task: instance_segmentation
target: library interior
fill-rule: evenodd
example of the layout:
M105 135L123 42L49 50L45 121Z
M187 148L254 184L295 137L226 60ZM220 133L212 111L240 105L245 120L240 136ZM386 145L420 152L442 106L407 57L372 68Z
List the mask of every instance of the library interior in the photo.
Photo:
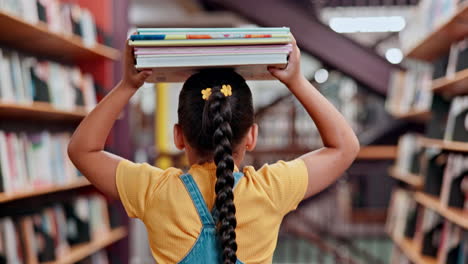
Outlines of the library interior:
M0 264L77 263L84 264L217 263L227 263L468 264L468 1L462 0L5 0L0 0ZM241 91L250 90L253 109ZM214 237L212 248L202 242L204 237ZM208 209L209 227L200 208ZM217 231L211 236L203 236L208 229ZM195 107L185 119L184 109ZM250 112L250 122L239 122ZM207 160L209 165L195 164Z

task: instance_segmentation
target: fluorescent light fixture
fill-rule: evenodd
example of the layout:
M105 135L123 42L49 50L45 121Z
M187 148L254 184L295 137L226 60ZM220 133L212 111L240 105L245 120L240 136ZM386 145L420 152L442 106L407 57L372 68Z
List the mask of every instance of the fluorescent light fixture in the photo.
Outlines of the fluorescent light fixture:
M397 64L401 62L403 59L403 54L401 50L397 48L391 48L386 51L385 56L388 61L393 64Z
M327 70L322 68L322 69L317 70L314 75L314 78L317 83L322 83L326 82L329 76L329 74Z
M402 30L406 25L405 19L401 16L383 16L379 17L335 17L330 19L329 25L335 32L342 33L371 32L398 32Z

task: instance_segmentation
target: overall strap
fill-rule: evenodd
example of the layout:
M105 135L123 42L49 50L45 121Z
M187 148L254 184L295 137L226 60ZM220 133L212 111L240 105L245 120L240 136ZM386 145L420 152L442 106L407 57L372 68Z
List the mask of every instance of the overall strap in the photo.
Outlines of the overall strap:
M180 176L180 177L184 184L195 206L200 218L203 225L204 226L210 225L214 225L214 221L208 209L201 193L197 185L190 174L185 174Z
M233 190L237 185L240 180L244 175L242 172L235 172L233 173L234 179L234 183ZM219 211L215 208L217 207L213 207L212 212L212 217L215 223L218 221L219 215Z

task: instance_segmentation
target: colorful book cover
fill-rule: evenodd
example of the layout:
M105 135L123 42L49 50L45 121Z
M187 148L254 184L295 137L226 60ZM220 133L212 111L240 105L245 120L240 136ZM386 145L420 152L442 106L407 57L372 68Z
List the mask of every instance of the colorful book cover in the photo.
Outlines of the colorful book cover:
M233 39L256 38L282 38L289 37L289 34L240 34L236 33L232 34L226 34L220 33L216 34L215 33L211 34L156 34L142 35L144 34L137 35L133 35L129 38L134 41L149 40L178 40L199 39Z
M284 32L289 33L290 29L287 27L251 27L249 28L138 28L137 31L139 34L156 33L163 33L161 34L170 33L192 33L205 32L216 33L214 32L223 33L234 33L245 32L254 33L263 32Z
M284 38L256 38L234 39L200 39L178 40L148 40L136 41L130 40L129 43L132 46L148 47L155 46L209 46L232 45L243 45L266 44L282 44L289 43L291 40L289 36Z

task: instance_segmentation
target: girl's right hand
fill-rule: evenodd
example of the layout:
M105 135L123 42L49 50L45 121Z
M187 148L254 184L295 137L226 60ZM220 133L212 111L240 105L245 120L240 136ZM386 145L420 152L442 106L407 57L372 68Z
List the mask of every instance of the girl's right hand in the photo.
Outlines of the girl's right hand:
M127 40L125 49L123 69L123 77L122 82L125 86L133 89L137 89L142 86L147 78L152 74L152 70L148 70L138 71L135 66L134 63L133 47L130 46Z
M288 64L287 64L286 68L282 69L274 67L269 67L268 69L272 75L290 88L292 87L294 82L301 80L302 76L300 66L300 51L297 45L295 38L291 34L292 42L292 51L289 56Z

